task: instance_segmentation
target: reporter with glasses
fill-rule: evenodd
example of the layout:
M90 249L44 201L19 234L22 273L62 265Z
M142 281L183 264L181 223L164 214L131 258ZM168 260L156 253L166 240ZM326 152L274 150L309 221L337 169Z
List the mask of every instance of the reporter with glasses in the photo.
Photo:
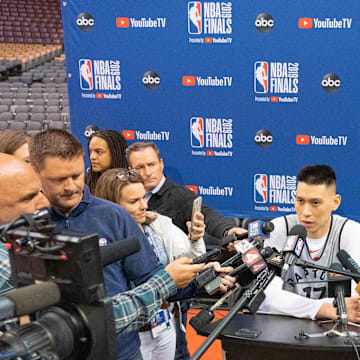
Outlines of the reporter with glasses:
M184 255L193 258L205 253L205 244L203 238L205 226L201 212L194 223L187 222L188 236L167 217L153 212L148 212L143 179L137 172L114 168L104 172L98 181L95 190L95 196L114 202L124 207L135 220L154 250L158 263L165 267L171 260ZM169 318L165 327L159 320L141 328L139 334L141 342L141 352L144 360L156 359L161 360L174 359L176 344L176 323L181 312L177 311L174 317L174 303L164 302L162 308L156 316L156 319ZM229 279L223 278L224 285L232 285Z

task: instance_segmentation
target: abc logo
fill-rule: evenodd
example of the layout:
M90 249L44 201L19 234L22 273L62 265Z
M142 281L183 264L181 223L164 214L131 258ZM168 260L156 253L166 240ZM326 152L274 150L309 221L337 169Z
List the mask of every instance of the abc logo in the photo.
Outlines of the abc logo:
M267 130L262 129L262 130L257 131L254 140L257 145L262 148L266 148L270 146L273 142L273 138L271 133Z
M323 78L321 84L322 88L327 92L331 93L336 91L339 90L339 89L341 85L341 81L337 74L331 73L327 73Z
M255 24L256 29L260 32L265 33L266 33L272 30L274 26L274 20L272 16L270 14L266 13L261 13L256 17Z
M145 72L142 78L142 82L145 87L149 89L155 89L159 86L160 82L160 78L158 74L156 72L152 71L148 71L146 72Z
M77 18L76 23L80 30L85 31L91 31L94 26L95 25L93 17L88 13L80 13Z
M89 125L85 128L84 133L85 137L89 139L91 136L99 130L100 130L98 126L94 125Z

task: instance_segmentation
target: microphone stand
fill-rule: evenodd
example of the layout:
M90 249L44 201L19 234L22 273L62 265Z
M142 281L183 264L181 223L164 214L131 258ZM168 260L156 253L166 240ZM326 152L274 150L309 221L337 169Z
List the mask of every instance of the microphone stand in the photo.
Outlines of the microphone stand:
M333 304L336 309L337 318L337 322L341 328L342 332L348 332L348 324L346 306L345 302L345 298L343 289L339 290L341 291L337 291L334 300Z
M333 305L336 309L337 319L335 320L322 320L321 323L325 323L332 322L336 324L329 330L319 334L312 334L304 333L305 337L313 337L326 336L332 334L345 337L350 338L358 337L358 333L349 331L348 328L348 322L346 314L346 308L344 290L342 287L339 292L338 290L335 295ZM315 264L311 262L305 261L299 261L294 264L301 267L312 268L351 277L353 280L358 279L359 275L358 273L335 269ZM341 331L337 331L336 328L340 325Z
M255 302L258 296L264 296L263 291L271 281L275 275L275 270L264 269L252 283L243 293L242 295L229 312L222 320L219 324L213 331L196 351L190 359L191 360L199 360L201 357L230 322L238 312L251 302Z

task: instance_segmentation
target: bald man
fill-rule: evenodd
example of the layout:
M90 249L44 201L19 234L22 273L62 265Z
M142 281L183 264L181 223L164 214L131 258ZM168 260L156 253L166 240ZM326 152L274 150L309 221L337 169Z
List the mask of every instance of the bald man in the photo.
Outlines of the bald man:
M41 182L31 166L25 162L11 155L0 153L0 223L7 222L15 219L24 213L31 213L43 207L50 206L48 201L41 191Z
M41 182L31 166L27 163L14 156L0 153L0 223L11 221L17 219L22 213L31 213L43 207L50 206L48 201L41 191ZM5 291L12 287L9 279L11 273L7 250L2 242L0 244L0 292Z

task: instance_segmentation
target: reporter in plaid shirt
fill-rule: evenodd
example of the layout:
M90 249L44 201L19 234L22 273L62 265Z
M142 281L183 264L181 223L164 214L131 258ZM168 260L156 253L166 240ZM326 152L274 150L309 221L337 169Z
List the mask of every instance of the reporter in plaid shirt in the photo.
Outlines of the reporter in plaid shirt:
M164 299L176 293L176 288L184 288L195 277L196 273L202 269L203 265L189 267L190 259L183 258L169 264L165 269L159 271L145 283L129 291L113 296L113 305L116 330L117 334L131 332L148 323L159 309ZM40 180L31 166L14 156L0 153L0 224L17 219L21 214L34 212L38 209L49 206L49 202L42 193ZM11 273L7 249L4 244L0 242L0 293L9 290L12 286L10 279Z

